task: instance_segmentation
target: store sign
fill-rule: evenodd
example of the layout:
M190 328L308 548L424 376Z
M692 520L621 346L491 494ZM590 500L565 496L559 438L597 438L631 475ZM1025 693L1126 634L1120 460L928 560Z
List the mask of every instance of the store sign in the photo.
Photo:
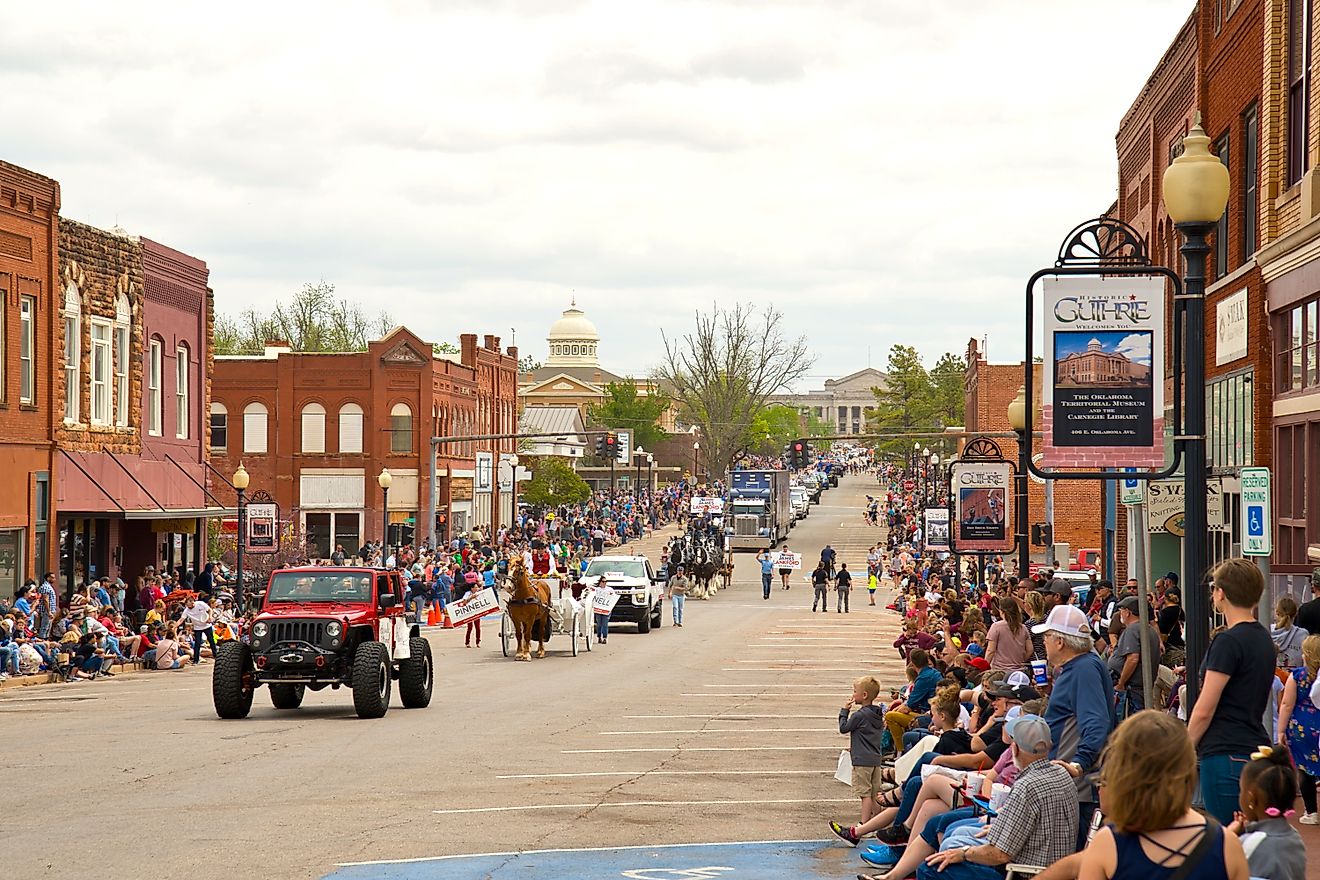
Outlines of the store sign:
M494 480L494 457L492 452L475 452L475 461L474 492L481 494L490 494Z
M947 508L928 508L924 510L925 536L925 550L933 552L946 552L950 550L949 540L950 536L949 512Z
M1045 377L1041 405L1042 461L1047 467L1087 467L1122 465L1157 467L1164 466L1164 278L1156 277L1104 276L1067 276L1044 279Z
M1243 289L1216 304L1216 342L1215 359L1216 365L1223 365L1247 356L1248 336L1248 313L1247 290Z
M954 546L960 551L999 551L1012 549L1013 537L1008 525L1008 494L1012 479L1012 468L1008 462L961 462L953 466L952 475L957 519Z
M1240 475L1241 492L1240 497L1241 551L1244 556L1268 556L1272 554L1272 535L1273 529L1272 510L1271 475L1269 468L1242 468Z
M469 477L451 477L450 484L451 499L456 502L465 501L471 501L473 498L473 478Z
M245 528L244 549L250 553L273 553L278 550L279 536L279 509L276 503L249 503L244 504L243 519Z
M1148 512L1149 531L1153 534L1171 534L1181 537L1183 533L1184 505L1183 498L1184 485L1181 479L1175 480L1152 480L1147 482L1146 501Z

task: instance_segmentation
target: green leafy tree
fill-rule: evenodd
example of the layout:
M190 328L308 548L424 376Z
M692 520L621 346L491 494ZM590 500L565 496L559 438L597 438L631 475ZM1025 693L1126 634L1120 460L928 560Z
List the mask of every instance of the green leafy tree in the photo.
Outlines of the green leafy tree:
M937 424L942 427L960 426L965 423L965 406L966 394L965 390L966 368L965 359L947 351L929 372L932 388L932 416Z
M433 344L433 352L437 355L457 355L461 354L461 349L449 342L437 342Z
M818 438L827 436L833 433L834 429L830 424L815 416L814 412L810 412L806 418L806 437L811 438ZM823 451L831 448L831 441L815 441L811 444L814 451Z
M323 281L315 284L307 283L288 302L277 302L269 314L252 308L237 316L218 315L215 322L214 345L216 354L247 354L260 353L268 341L279 340L287 342L295 352L341 352L365 350L370 341L384 336L394 326L390 316L383 311L373 318L368 317L360 305L336 297L334 284Z
M797 410L785 405L773 405L765 408L754 418L749 429L748 451L764 455L777 455L783 452L783 446L806 434Z
M902 433L929 429L931 425L933 384L930 375L924 366L916 349L910 346L894 345L890 351L887 364L887 380L885 386L873 388L876 406L868 421L869 428L878 433ZM911 444L901 438L877 441L876 450L904 455Z
M530 354L525 354L520 356L518 367L519 373L530 373L542 368L542 362L533 358Z
M560 458L547 456L539 459L532 466L533 478L522 487L522 498L530 505L541 508L554 508L562 505L578 503L587 500L591 494L590 487L572 468L567 462Z
M589 407L588 417L592 427L626 429L632 430L633 444L652 450L667 434L658 424L659 420L671 404L670 398L652 385L652 392L645 395L640 394L636 381L630 377L619 382L608 383L605 388L606 398L599 404Z

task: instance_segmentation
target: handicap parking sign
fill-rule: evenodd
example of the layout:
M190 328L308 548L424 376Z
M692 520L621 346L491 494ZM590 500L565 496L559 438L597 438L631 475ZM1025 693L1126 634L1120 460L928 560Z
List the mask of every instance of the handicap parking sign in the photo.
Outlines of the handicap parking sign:
M1247 535L1255 537L1260 537L1264 535L1265 531L1265 518L1263 506L1259 505L1247 505L1246 529Z

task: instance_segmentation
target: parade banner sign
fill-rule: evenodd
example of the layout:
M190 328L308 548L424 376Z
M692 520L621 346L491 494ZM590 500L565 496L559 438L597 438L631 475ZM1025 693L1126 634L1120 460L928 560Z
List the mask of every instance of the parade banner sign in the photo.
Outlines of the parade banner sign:
M592 600L592 608L594 614L610 614L620 598L619 592L611 588L598 586L595 590Z
M924 510L925 536L925 550L933 552L948 552L950 548L950 533L949 512L947 508L928 508Z
M496 591L491 588L486 588L457 601L448 603L445 607L450 618L455 625L465 623L494 613L500 610Z
M1043 465L1050 467L1164 467L1164 281L1163 277L1118 276L1096 277L1066 276L1044 279L1045 373L1042 392L1040 429L1043 434Z
M776 569L800 569L802 562L802 554L796 553L789 551L781 551L775 556L774 563Z
M721 497L714 497L694 496L690 501L690 511L692 515L702 515L708 513L715 515L722 515L725 500Z
M279 537L278 533L279 517L279 506L274 503L259 503L247 502L244 507L244 521L246 533L243 537L245 550L250 553L275 553L278 549Z
M952 472L957 520L953 546L960 551L1002 551L1011 549L1014 542L1007 520L1008 492L1012 478L1012 470L1009 462L987 461L983 462L961 462L953 466Z

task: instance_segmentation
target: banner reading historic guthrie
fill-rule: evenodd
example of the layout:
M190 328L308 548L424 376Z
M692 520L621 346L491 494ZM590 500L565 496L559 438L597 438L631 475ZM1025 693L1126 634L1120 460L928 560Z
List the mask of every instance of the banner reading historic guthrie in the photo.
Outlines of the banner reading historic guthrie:
M1159 277L1058 277L1044 279L1045 373L1042 394L1043 465L1057 467L1162 467L1164 463L1163 421L1164 331L1164 279Z

